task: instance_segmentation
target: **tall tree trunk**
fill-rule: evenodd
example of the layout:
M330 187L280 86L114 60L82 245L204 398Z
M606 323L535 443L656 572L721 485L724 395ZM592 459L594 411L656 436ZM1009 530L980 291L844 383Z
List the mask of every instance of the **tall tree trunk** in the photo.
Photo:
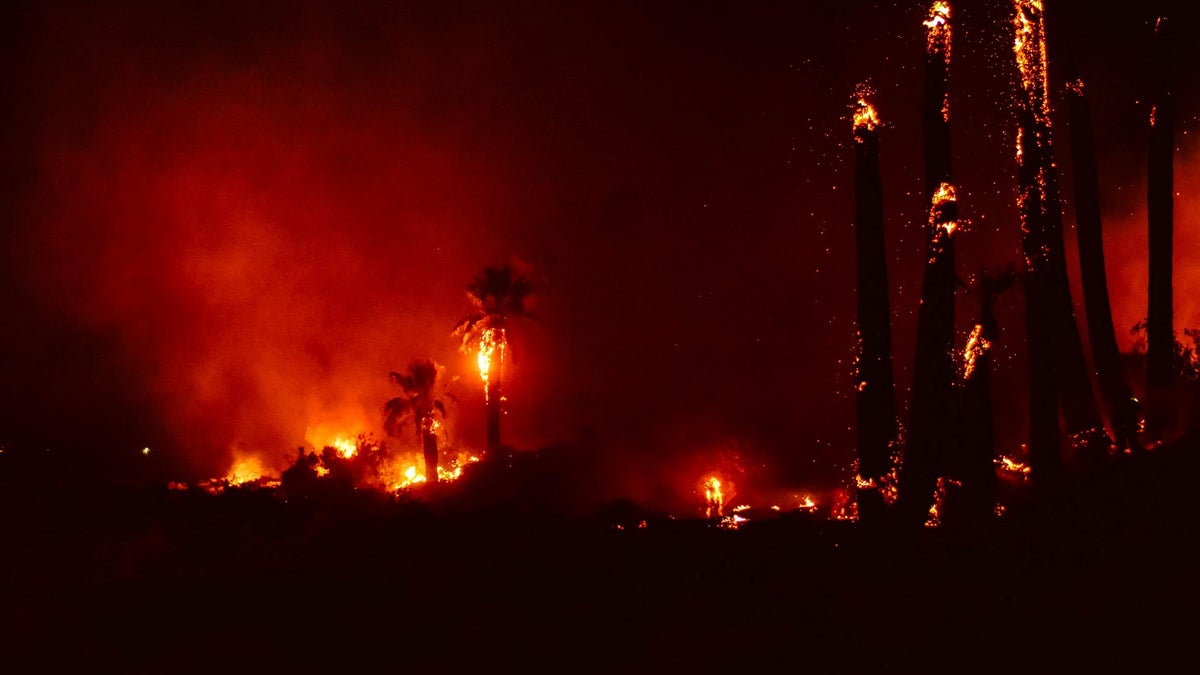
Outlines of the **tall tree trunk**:
M1127 381L1115 334L1106 276L1100 197L1091 112L1082 80L1076 78L1066 87L1074 173L1076 223L1080 270L1089 338L1097 377L1118 450L1134 449L1137 444L1138 419L1132 391Z
M881 520L885 503L881 492L891 468L891 456L897 433L891 345L891 321L884 230L883 201L878 152L879 148L874 111L865 100L861 100L854 129L856 210L855 225L857 260L857 312L860 342L857 395L857 437L860 486L857 494L860 519L865 523L876 523Z
M497 356L495 366L490 374L488 386L486 417L487 450L490 457L494 460L499 460L501 456L501 424L503 396L502 389L506 343L506 335L502 327L499 331L501 337L496 349Z
M1170 423L1170 416L1165 408L1169 398L1166 389L1174 380L1173 366L1174 344L1173 319L1173 107L1170 86L1171 53L1166 19L1159 19L1155 29L1154 41L1152 109L1150 118L1147 197L1148 217L1149 261L1147 332L1147 430L1154 440L1162 440Z
M436 433L425 431L422 435L426 482L431 485L437 483L439 479L438 469L439 455L438 441Z
M1027 0L1014 0L1015 54L1021 78L1021 88L1018 130L1018 204L1021 218L1022 248L1025 263L1024 288L1029 396L1029 457L1034 488L1041 493L1049 492L1059 481L1062 469L1059 439L1059 422L1055 325L1053 315L1056 309L1052 296L1051 244L1046 221L1045 169L1038 134L1049 128L1049 113L1045 98L1045 57L1040 8Z
M963 521L973 525L987 521L992 515L996 497L996 483L993 408L991 392L991 352L998 338L998 328L993 307L999 294L1012 285L1013 277L1011 273L993 274L980 270L978 291L980 302L979 322L972 332L964 352L963 416L967 423L963 439L966 452L956 471L962 482Z
M1040 2L1033 0L1014 0L1015 54L1021 80L1018 164L1019 198L1027 273L1026 289L1029 348L1031 424L1030 457L1036 475L1041 465L1043 488L1055 482L1062 465L1056 430L1054 443L1049 440L1051 426L1057 427L1057 411L1052 425L1045 407L1050 390L1056 391L1073 447L1083 454L1106 453L1111 444L1103 427L1088 373L1068 281L1058 181L1051 136L1044 23ZM1045 381L1050 372L1052 381Z
M926 261L918 319L916 354L908 436L900 477L899 512L907 524L922 524L934 497L938 474L953 446L957 413L955 409L954 318L954 288L956 281L953 233L957 225L957 207L951 182L951 156L948 97L948 73L951 44L951 27L948 11L939 14L937 3L926 24L927 34L923 111L925 196L928 206Z

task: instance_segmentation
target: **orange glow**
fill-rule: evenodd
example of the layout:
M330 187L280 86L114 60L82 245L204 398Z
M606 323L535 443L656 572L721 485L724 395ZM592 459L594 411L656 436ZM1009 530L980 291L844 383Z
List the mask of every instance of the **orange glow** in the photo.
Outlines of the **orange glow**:
M265 473L265 469L257 456L249 455L237 458L226 476L226 480L233 485L239 485L255 481L263 477Z

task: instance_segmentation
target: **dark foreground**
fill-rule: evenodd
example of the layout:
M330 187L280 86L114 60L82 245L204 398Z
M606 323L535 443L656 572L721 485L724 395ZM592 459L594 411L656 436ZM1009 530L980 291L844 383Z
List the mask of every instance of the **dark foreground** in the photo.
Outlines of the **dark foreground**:
M461 672L751 672L843 669L847 672L875 672L916 665L935 671L993 671L1058 667L1150 668L1188 662L1200 592L1193 489L1200 447L1187 443L1114 465L1080 480L1045 509L1015 508L988 530L868 534L854 524L822 521L795 514L724 531L701 521L654 521L645 529L616 530L598 518L559 520L498 507L469 514L436 513L418 504L383 504L369 497L335 505L285 504L264 491L200 498L122 490L7 492L2 500L0 672Z

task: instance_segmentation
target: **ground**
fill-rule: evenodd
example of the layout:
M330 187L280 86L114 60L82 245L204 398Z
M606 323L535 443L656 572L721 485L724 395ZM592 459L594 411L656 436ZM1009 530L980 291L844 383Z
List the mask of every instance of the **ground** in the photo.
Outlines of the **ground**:
M1056 665L1150 666L1186 655L1200 592L1192 535L1195 506L1187 484L1196 474L1200 445L1188 442L1117 462L1076 480L1049 506L1015 509L985 530L869 533L852 523L822 521L796 514L727 531L700 520L652 521L646 529L614 529L601 519L531 516L507 507L452 513L360 495L336 504L289 504L264 491L247 491L214 497L110 486L81 491L8 489L0 516L5 544L0 576L5 601L0 616L0 672L199 672L461 671L736 672L837 667L858 671L918 665L931 670L998 670Z

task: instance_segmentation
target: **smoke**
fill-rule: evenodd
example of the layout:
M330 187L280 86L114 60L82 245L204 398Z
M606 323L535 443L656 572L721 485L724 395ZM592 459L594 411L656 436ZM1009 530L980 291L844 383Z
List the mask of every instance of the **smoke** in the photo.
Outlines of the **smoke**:
M109 40L138 39L149 26L112 17L92 30L81 26L70 53L46 55L53 62L101 54L116 61L66 72L54 85L53 116L41 121L34 225L22 247L27 276L42 298L98 332L115 334L136 368L131 378L149 388L160 416L195 472L223 472L234 454L259 454L275 465L300 443L323 444L338 436L380 431L379 406L393 394L385 376L419 356L430 356L468 378L470 359L457 352L450 331L467 308L462 287L490 259L507 224L494 214L505 187L474 149L481 135L435 113L442 105L421 87L420 74L398 75L387 90L375 90L354 67L361 61L311 38L249 50L232 63L215 63L204 55L155 50L165 63L144 62L137 51L112 49ZM425 44L394 54L402 63L418 59ZM474 429L466 422L458 428L470 439ZM474 390L463 385L467 409Z
M1106 265L1112 303L1113 319L1119 345L1123 351L1131 351L1137 338L1130 329L1147 316L1147 220L1145 196L1146 190L1144 174L1132 185L1119 193L1111 208L1106 209L1105 229ZM1195 225L1200 221L1200 203L1191 198L1193 186L1200 185L1200 158L1190 136L1183 136L1176 155L1174 182L1176 195L1174 221L1174 324L1178 340L1183 340L1183 329L1200 327L1200 299L1194 291L1200 287L1200 231Z

